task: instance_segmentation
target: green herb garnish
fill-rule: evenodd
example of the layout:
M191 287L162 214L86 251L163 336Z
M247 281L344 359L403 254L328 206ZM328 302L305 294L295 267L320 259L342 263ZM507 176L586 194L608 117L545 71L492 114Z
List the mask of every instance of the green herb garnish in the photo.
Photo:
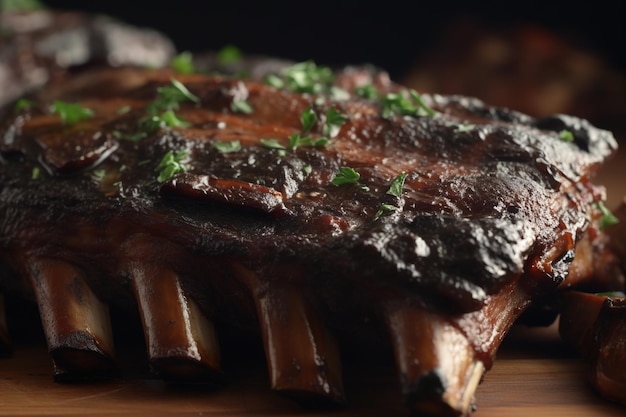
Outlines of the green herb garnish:
M276 75L270 77L266 77L266 83L278 88L286 88L291 91L302 93L318 94L319 93L329 92L334 79L333 71L329 67L317 66L313 61L307 61L298 63L285 69L281 72L280 76Z
M217 53L217 57L218 61L221 65L228 65L238 61L242 58L243 54L239 48L233 45L226 45Z
M402 115L418 117L423 116L432 116L436 114L436 111L426 105L421 96L414 90L410 90L408 98L404 93L388 93L382 100L382 118L388 118L394 115Z
M339 186L349 184L357 184L360 178L360 174L352 168L348 167L340 167L339 171L331 181L332 185Z
M286 148L285 146L280 143L278 139L260 139L260 144L266 148L275 149L285 150Z
M40 168L36 166L37 167L33 167L31 177L33 180L37 180L40 176Z
M377 220L385 214L388 213L398 210L398 207L395 206L390 204L382 204L374 216L374 220Z
M35 103L31 100L30 100L24 98L20 98L16 103L14 107L15 111L18 112L22 112L22 111L31 109L34 105Z
M300 118L302 126L302 133L306 133L310 131L316 123L318 119L316 114L309 105L301 114Z
M607 208L602 201L595 202L595 207L601 212L602 216L600 220L600 228L602 229L619 223L619 219Z
M474 124L465 123L461 123L456 127L455 132L460 133L468 132L472 130L476 127Z
M91 109L84 107L79 103L74 103L59 101L55 101L53 104L53 108L52 112L59 115L64 125L71 125L90 118L94 117L94 113Z
M298 133L289 136L289 149L294 150L300 147L321 147L325 146L329 143L329 139L324 137L319 137L321 138L314 139L308 136L302 136Z
M211 145L221 153L232 153L241 150L241 145L240 141L236 140L235 141L221 142L212 142Z
M332 138L336 136L339 132L341 127L348 119L345 115L340 113L336 108L332 107L327 110L323 129L323 133L328 136Z
M233 100L231 103L231 110L234 112L240 113L249 114L253 113L253 109L252 105L248 102L244 100Z
M157 88L158 97L148 105L148 111L153 114L159 111L174 111L179 109L181 102L190 101L197 104L200 100L194 95L179 81L173 78L171 80L171 85L164 86Z
M397 197L401 197L402 195L402 189L407 175L408 174L403 172L394 178L387 192L387 194L392 195Z
M181 53L174 57L170 63L170 67L176 72L184 75L193 74L195 71L195 69L193 61L193 57L191 53L187 51Z
M379 94L376 88L371 84L366 84L366 85L355 87L354 92L357 96L367 99L377 99L379 95Z
M572 132L568 130L561 130L558 135L559 135L559 139L566 142L573 142L574 140L574 136Z
M350 94L345 90L341 88L335 86L331 86L329 92L331 97L336 100L339 101L344 101L350 99Z
M93 178L99 181L100 181L105 177L106 173L105 169L97 169L92 172L92 174Z
M310 175L312 171L312 167L311 165L307 165L303 167L303 171L306 176Z
M177 174L182 173L187 171L187 167L185 161L189 154L187 151L180 151L174 152L170 150L163 157L157 167L159 174L157 178L158 182L165 182Z

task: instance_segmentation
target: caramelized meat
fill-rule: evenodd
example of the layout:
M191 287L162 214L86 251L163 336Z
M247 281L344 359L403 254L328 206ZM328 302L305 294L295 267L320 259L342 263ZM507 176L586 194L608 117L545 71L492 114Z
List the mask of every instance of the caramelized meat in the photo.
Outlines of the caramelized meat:
M9 275L0 282L5 291L36 297L58 376L107 370L114 355L106 309L136 305L142 317L150 360L164 376L186 378L221 376L216 322L244 332L260 327L273 389L311 404L344 402L339 355L342 334L387 332L391 341L407 406L427 415L466 415L472 409L474 392L507 330L533 299L550 294L566 281L576 246L596 216L605 191L589 182L599 166L617 147L612 135L574 117L560 115L539 119L458 96L420 96L392 83L383 74L353 69L335 75L315 67L314 84L301 85L301 78L278 73L271 85L247 79L194 74L182 75L165 70L108 69L81 74L69 87L43 91L28 109L7 112L1 129L0 254L22 280ZM58 105L78 103L89 112L71 124ZM66 304L57 307L51 301L65 298Z

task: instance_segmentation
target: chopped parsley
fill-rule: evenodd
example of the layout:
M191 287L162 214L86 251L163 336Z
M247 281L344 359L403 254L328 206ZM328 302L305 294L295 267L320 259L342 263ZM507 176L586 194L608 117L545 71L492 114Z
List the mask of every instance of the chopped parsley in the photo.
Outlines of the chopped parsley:
M147 110L149 115L143 118L139 122L139 127L144 132L151 132L160 128L167 127L188 127L189 123L175 114L175 110L178 110L182 102L189 101L197 104L201 101L194 95L178 80L171 78L171 85L162 86L157 89L158 97L147 105Z
M376 88L371 84L368 84L364 85L355 87L354 92L357 96L367 99L377 99L379 95L379 94Z
M434 116L437 112L426 105L422 97L414 90L410 90L408 98L403 92L395 93L388 93L382 100L382 118L389 118L394 115L412 116L416 117L423 116Z
M349 184L357 184L360 178L360 174L352 168L348 167L340 167L339 171L331 181L332 185L339 186Z
M325 117L325 121L323 129L323 134L328 136L332 138L336 136L339 132L341 127L348 119L345 115L341 113L334 107L330 107L327 111Z
M233 112L240 113L249 114L253 113L253 108L251 104L245 100L241 100L235 99L231 102L231 109Z
M390 204L382 204L374 216L374 220L378 220L380 218L385 214L398 210L398 207L395 206Z
M388 190L387 194L400 198L402 195L402 190L405 180L408 174L404 172L396 176L392 181ZM374 216L374 220L378 220L380 218L384 215L401 209L394 204L384 203L383 202Z
M164 182L176 175L187 171L187 165L184 163L189 155L188 151L180 151L174 152L170 150L163 157L157 167L159 174L157 178L158 182Z
M310 136L306 135L315 125L317 123L318 117L309 105L300 115L300 119L302 126L301 132L293 134L288 137L289 143L288 147L283 146L277 139L259 139L262 146L269 148L285 150L286 149L295 150L300 147L323 147L329 144L330 142L329 138L323 137L314 138Z
M217 150L221 153L232 153L241 150L241 145L240 141L236 140L235 141L221 142L212 142L211 145Z
M92 172L92 177L97 180L100 181L106 176L106 172L105 169L97 169Z
M194 74L195 70L192 54L188 51L184 51L186 52L182 52L173 58L170 63L170 67L177 73L184 75Z
M309 164L305 166L304 165L303 170L304 174L308 176L309 175L311 174L312 170L312 166Z
M148 111L153 114L159 111L174 111L179 109L181 102L190 101L197 104L200 102L199 98L194 95L179 81L173 78L170 79L171 84L166 86L159 87L157 90L158 95L157 98L148 105Z
M260 139L260 144L266 148L275 149L285 150L287 148L279 142L278 139L272 139L274 138L270 139Z
M79 103L73 103L61 101L55 101L53 104L52 112L59 115L64 125L71 125L87 119L94 117L94 113L91 109L84 107Z
M318 120L316 114L309 105L302 113L300 117L301 122L302 126L302 133L306 133L310 131L314 126Z
M300 147L305 147L303 146L312 147L321 147L325 146L329 143L329 139L324 137L319 137L321 138L314 139L308 136L302 136L298 133L289 136L289 149L294 150Z
M33 166L31 177L33 180L37 180L40 176L40 168L36 166L34 168Z
M19 112L31 109L34 105L35 103L31 100L26 99L24 98L20 98L16 103L14 107L15 111Z
M407 175L408 174L403 172L394 178L387 192L387 194L398 197L402 197L402 189Z
M607 208L602 201L595 202L595 207L601 212L602 216L600 220L600 228L602 229L619 223L619 219Z
M286 88L291 91L302 93L317 94L330 92L332 83L334 82L334 72L328 67L322 66L318 66L312 61L305 61L286 68L278 75L274 74L266 77L265 82L270 85L276 88Z
M228 65L241 60L243 55L240 49L234 45L226 45L217 53L217 57L219 64L224 65Z
M574 140L574 136L572 132L568 130L561 130L558 135L559 135L559 139L566 142L573 142Z

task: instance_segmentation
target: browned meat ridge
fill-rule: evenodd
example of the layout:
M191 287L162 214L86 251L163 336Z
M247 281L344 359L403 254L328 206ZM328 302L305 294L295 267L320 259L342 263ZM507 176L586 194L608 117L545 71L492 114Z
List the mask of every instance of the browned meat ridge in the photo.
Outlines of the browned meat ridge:
M142 317L149 359L164 376L189 378L221 374L216 324L227 322L243 330L257 320L265 346L272 388L307 402L344 402L337 335L384 330L389 334L407 407L426 415L466 415L472 411L474 392L507 330L535 297L548 295L566 281L577 243L598 216L604 189L589 182L602 161L617 148L612 135L571 116L555 116L538 120L507 109L492 108L473 98L412 95L380 73L350 68L313 84L314 92L304 93L288 72L275 74L273 86L259 81L208 75L180 75L167 70L116 69L85 73L7 111L1 130L0 253L21 280L7 276L1 282L5 292L19 291L36 299L58 378L106 371L114 357L108 307L135 303ZM78 121L63 106L79 102Z

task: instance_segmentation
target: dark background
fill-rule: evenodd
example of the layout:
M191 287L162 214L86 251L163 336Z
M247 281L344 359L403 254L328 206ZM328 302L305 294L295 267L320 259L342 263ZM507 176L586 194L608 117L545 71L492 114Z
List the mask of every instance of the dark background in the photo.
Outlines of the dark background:
M389 70L394 78L400 78L415 61L416 57L428 53L451 24L465 17L471 17L489 27L506 29L517 24L532 24L547 28L565 37L577 46L591 50L607 59L612 66L626 70L626 36L624 17L619 2L600 0L589 2L552 2L534 3L510 1L492 2L451 1L405 2L390 0L365 2L349 1L216 1L168 0L164 1L100 0L41 0L49 7L97 12L114 16L133 24L159 29L173 40L179 50L203 51L216 50L227 44L234 44L246 53L270 55L297 60L312 59L321 64L332 65L372 63Z

